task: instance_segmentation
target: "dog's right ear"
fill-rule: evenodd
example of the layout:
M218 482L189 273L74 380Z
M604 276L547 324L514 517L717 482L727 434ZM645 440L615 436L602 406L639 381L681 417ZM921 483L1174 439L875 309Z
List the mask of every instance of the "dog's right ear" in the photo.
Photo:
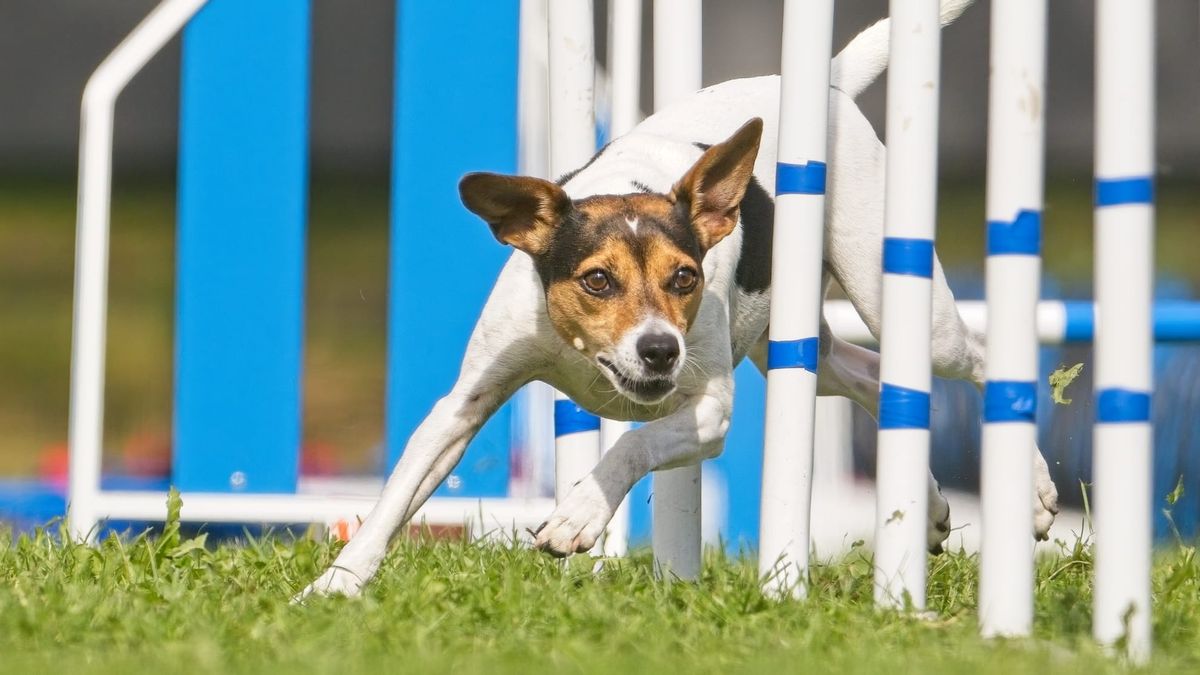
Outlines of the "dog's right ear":
M487 222L498 240L535 256L542 254L548 249L554 230L571 209L571 200L558 184L536 178L479 172L467 174L460 182L459 189L462 201L467 208Z

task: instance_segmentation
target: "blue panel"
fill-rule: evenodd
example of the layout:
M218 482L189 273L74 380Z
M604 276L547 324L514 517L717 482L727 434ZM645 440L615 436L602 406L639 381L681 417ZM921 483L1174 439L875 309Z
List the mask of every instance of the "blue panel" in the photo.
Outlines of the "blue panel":
M711 463L723 475L727 489L727 511L722 536L729 552L734 553L746 547L757 548L761 505L762 462L766 388L764 379L750 360L746 358L735 371L735 401L733 415L723 454Z
M213 0L195 16L184 34L180 125L174 455L174 481L182 490L276 492L295 490L300 436L300 382L303 320L307 162L309 3L305 0Z
M512 250L498 245L484 223L461 207L456 184L464 173L482 170L512 173L516 168L516 95L518 4L517 0L457 2L400 1L397 5L388 356L387 441L389 466L397 460L409 436L437 399L449 391L457 375L468 337L501 266ZM507 491L510 407L505 405L480 432L454 476L438 494L500 495Z

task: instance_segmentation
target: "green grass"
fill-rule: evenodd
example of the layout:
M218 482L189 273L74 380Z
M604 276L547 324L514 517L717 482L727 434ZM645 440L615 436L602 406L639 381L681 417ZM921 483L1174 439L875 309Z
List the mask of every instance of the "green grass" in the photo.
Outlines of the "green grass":
M521 546L410 539L398 542L362 599L316 598L299 607L287 599L330 562L339 545L303 538L268 537L212 547L182 536L169 524L161 536L111 537L95 548L62 542L51 532L0 540L0 672L333 672L342 675L373 672L799 672L878 673L1102 673L1128 670L1089 640L1091 550L1079 543L1037 564L1035 638L1012 641L980 640L975 619L977 560L964 552L943 554L930 560L929 606L937 618L918 619L873 610L870 555L859 548L837 562L814 564L808 601L775 602L762 597L753 561L709 552L698 584L656 581L645 553L607 564L598 574L580 557L567 566ZM1154 570L1155 653L1149 672L1195 672L1200 666L1200 572L1193 549L1182 544L1160 555Z

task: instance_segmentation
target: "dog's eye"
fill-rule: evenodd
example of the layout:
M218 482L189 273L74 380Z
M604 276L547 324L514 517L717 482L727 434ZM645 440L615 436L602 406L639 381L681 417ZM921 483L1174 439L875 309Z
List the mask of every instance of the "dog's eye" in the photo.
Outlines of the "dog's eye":
M689 267L680 267L675 273L672 281L674 289L680 291L689 291L693 289L697 283L698 277L697 271Z
M582 282L586 290L595 294L600 294L610 290L611 284L608 274L604 271L599 269L595 269L586 273L582 278Z

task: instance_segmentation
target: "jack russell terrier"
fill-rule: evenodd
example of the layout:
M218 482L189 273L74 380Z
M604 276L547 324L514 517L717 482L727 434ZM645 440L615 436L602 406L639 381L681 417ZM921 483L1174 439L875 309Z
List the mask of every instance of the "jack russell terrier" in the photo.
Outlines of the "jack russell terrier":
M632 485L650 471L696 463L721 453L734 402L734 367L747 356L765 373L780 79L772 76L729 81L706 89L650 117L630 133L613 141L582 167L555 181L475 172L462 178L460 192L464 206L487 222L497 240L516 249L502 271L470 339L457 382L415 431L375 507L330 568L301 593L356 595L377 570L393 534L408 521L459 461L468 443L492 413L521 386L533 380L545 381L597 416L646 423L623 436L583 480L574 486L534 535L534 546L558 557L591 549ZM888 56L888 21L884 19L861 33L832 61L824 283L835 278L875 337L879 336L885 148L853 100L885 70ZM983 338L962 322L939 262L934 261L932 359L937 376L984 383ZM848 397L874 415L877 407L879 355L839 339L821 321L818 393ZM1035 471L1034 535L1044 540L1057 510L1057 492L1039 451ZM929 480L928 546L937 551L949 532L949 507L932 475ZM942 0L941 25L952 22L973 0Z

